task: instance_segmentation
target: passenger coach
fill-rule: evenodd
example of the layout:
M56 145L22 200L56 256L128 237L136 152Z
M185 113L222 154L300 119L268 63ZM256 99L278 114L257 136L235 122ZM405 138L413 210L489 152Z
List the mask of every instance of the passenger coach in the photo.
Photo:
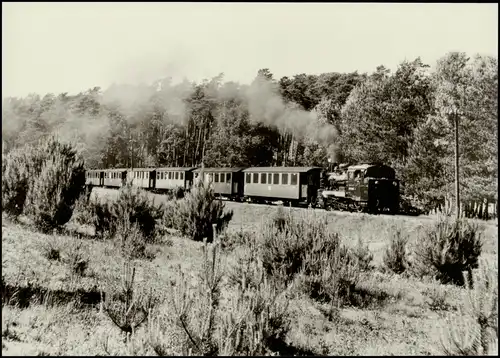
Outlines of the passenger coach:
M212 183L215 194L234 200L241 200L243 197L243 174L242 172L244 168L203 168L204 176L204 183ZM200 167L194 171L195 180L200 180L199 176L202 170Z
M169 191L175 189L176 187L180 187L187 191L191 188L193 181L193 171L196 167L176 167L170 168L164 167L166 168L156 168L156 178L155 189L161 191Z
M95 169L93 170L87 170L86 173L86 185L101 186L103 186L104 182L104 170L100 169Z
M155 185L154 178L155 180L155 168L134 168L127 171L127 182L139 187L146 189L154 189Z
M244 170L244 197L256 202L273 201L281 200L286 204L290 203L294 205L303 204L307 205L315 202L318 188L320 183L320 174L322 169L319 167L253 167Z
M104 172L104 186L109 187L119 187L123 186L126 182L127 174L127 169L123 168L117 168L115 169L106 169Z

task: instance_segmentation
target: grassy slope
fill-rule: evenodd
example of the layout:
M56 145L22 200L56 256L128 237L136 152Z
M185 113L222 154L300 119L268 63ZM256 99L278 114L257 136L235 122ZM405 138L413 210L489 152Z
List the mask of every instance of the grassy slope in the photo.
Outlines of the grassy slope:
M463 293L461 289L375 272L366 275L360 286L373 291L385 291L389 296L387 301L364 308L342 308L339 316L332 321L326 320L322 305L313 302L306 297L299 297L290 302L293 326L288 338L291 344L318 354L341 355L364 354L439 354L439 332L446 315L454 315L454 309L462 299ZM73 292L79 288L90 290L102 285L119 283L122 263L112 244L66 236L49 236L33 232L22 226L4 221L2 229L2 274L8 284L25 285L29 282L36 282L41 286ZM2 353L7 355L48 353L53 354L154 354L146 341L147 335L143 326L131 343L124 344L120 332L99 309L98 305L77 309L70 303L56 306L37 304L23 310L9 305L2 308ZM172 246L160 245L148 248L157 254L152 261L138 260L137 282L140 289L153 288L161 301L165 301L158 309L158 317L165 317L163 327L171 345L170 354L181 354L177 344L178 330L168 321L172 308L166 299L172 295L172 284L176 275L175 269L179 266L194 279L201 266L202 244L176 237L171 237ZM329 226L343 236L346 243L355 243L360 236L374 254L374 263L381 263L388 230L395 224L404 227L413 240L422 228L433 221L428 218L410 218L338 213L327 213ZM40 243L52 239L62 250L62 257L71 250L75 241L82 240L83 250L90 260L87 277L72 278L65 262L48 261L41 253ZM236 212L229 230L258 229L262 218L277 210L273 207L250 204L237 204L228 202L226 206ZM485 224L485 256L496 260L498 247L496 226ZM443 298L442 309L431 309L431 304ZM297 214L301 209L292 209ZM230 255L225 261L232 261Z

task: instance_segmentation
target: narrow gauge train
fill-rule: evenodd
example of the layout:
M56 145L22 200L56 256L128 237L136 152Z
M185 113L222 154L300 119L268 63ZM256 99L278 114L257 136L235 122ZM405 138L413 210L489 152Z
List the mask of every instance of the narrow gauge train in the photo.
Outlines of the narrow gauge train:
M386 211L393 213L397 212L399 204L399 182L395 177L395 170L385 165L364 164L347 167L346 181L333 180L332 185L326 188L321 178L323 169L319 167L262 167L240 168L203 168L205 182L211 182L216 194L231 200L261 203L281 201L286 205L301 206L308 205L325 209L376 212ZM182 167L178 168L128 168L87 170L86 183L93 186L112 187L120 187L127 183L158 192L170 191L180 187L186 191L190 190L194 182L201 180L201 168Z

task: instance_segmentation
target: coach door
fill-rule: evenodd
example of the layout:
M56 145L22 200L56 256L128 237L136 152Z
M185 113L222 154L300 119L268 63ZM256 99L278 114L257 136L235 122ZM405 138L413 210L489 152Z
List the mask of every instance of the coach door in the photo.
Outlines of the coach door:
M149 188L151 189L155 188L156 175L156 171L151 171L149 177Z

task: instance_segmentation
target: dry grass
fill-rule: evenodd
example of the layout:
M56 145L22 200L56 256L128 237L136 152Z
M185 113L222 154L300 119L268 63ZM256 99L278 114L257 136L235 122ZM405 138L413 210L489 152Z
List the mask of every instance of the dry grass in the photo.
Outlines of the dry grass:
M68 355L156 355L151 342L161 340L164 353L170 355L182 355L180 347L181 333L175 324L171 300L178 267L186 276L187 284L194 287L198 284L203 262L202 244L172 235L170 245L158 244L147 246L156 253L153 260L135 260L137 290L152 289L159 303L151 315L151 319L127 340L96 304L78 305L74 302L50 299L50 294L24 308L11 305L2 306L2 354L11 355L61 354ZM298 293L289 299L291 329L287 336L287 343L306 353L314 354L343 355L391 354L400 355L440 354L440 322L460 314L457 308L467 297L464 289L431 281L372 270L364 273L360 285L366 292L377 293L383 298L364 308L344 307L329 321L325 314L328 308ZM23 225L5 221L2 227L2 274L7 285L18 286L37 285L46 289L73 292L80 290L88 292L119 283L123 262L111 242L35 233ZM390 231L396 226L408 233L410 247L423 228L432 223L434 219L426 217L374 216L359 214L327 212L328 226L342 236L344 243L356 246L360 237L374 255L374 266L381 266ZM235 211L229 230L259 230L263 217L268 217L277 209L271 206L226 202L226 208ZM70 275L64 260L48 260L40 248L40 242L50 239L55 246L60 247L62 257L66 249L79 241L82 251L90 259L84 276ZM485 241L482 258L497 261L498 245L497 226L483 222ZM223 251L223 261L230 266L240 251L237 246L234 250ZM221 294L224 299L229 299L233 292L224 281ZM97 189L96 195L116 195L116 191ZM303 210L293 208L293 213Z

